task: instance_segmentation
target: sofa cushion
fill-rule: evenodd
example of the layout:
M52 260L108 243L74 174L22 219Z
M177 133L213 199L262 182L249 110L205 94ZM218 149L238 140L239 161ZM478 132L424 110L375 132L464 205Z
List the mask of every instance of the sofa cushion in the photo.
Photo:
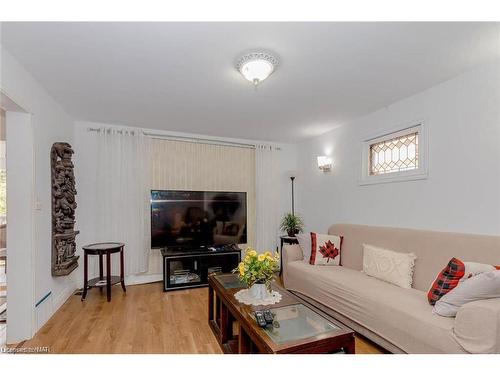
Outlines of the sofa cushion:
M436 302L433 311L434 312L442 316L455 317L459 309L468 302L485 299L500 298L500 271L498 270L479 274L459 283L459 285Z
M363 260L363 272L369 276L391 283L400 287L408 289L412 287L412 280L416 257L414 253L401 253L365 244L363 246L364 251Z
M487 264L480 263L474 262L464 262L465 269L463 278L460 280L463 281L469 278L480 274L486 272L492 271L496 269L495 266Z
M499 265L500 235L492 236L458 233L451 233L409 229L347 224L334 224L329 229L327 233L344 236L342 248L342 265L351 269L362 270L363 249L361 244L365 243L384 248L408 253L413 252L417 257L412 288L427 292L431 284L444 266L453 257L467 261L472 261L486 264Z
M287 262L285 288L297 291L340 313L390 342L405 352L414 353L465 353L464 349L456 341L453 336L454 319L442 317L432 313L432 308L427 301L425 292L414 289L404 289L366 275L359 271L343 267L316 267L300 261Z
M500 353L500 298L492 298L470 302L461 307L456 316L454 326L454 335L457 341L470 353Z
M315 265L337 266L341 265L341 256L343 237L341 236L322 234L311 232L311 249L310 264Z
M429 290L427 295L429 303L433 305L441 298L456 287L465 274L465 267L464 263L460 260L456 258L452 258L448 263L446 267L440 272Z

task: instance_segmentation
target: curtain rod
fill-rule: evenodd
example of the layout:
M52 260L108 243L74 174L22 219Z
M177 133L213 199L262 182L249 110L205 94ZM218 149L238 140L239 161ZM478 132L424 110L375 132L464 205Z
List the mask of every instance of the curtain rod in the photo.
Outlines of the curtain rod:
M230 147L234 147L255 149L257 145L249 143L242 143L230 141L202 138L183 136L169 135L161 134L149 133L142 131L143 134L154 139L171 140L182 142L203 144L222 145ZM101 128L90 128L90 127L86 130L91 131L100 132ZM275 149L280 151L282 149L279 147L274 147Z
M212 139L195 137L181 136L169 135L149 133L143 132L144 135L151 137L155 139L173 140L182 142L193 143L223 145L233 147L248 148L255 149L255 144L246 143L242 143L230 141Z

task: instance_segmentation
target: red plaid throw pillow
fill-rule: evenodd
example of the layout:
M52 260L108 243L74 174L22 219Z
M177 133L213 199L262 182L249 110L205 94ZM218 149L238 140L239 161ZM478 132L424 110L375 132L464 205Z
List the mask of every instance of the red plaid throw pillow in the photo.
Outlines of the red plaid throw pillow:
M430 289L427 294L429 303L433 305L442 297L453 289L457 286L460 280L465 274L465 266L463 262L456 258L452 258L449 262L447 266L441 271L433 283Z

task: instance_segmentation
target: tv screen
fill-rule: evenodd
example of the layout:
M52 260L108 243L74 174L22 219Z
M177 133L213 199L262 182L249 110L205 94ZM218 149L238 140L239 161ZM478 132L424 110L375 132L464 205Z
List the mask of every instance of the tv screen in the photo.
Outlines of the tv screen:
M219 192L197 191L161 190L152 190L151 195L151 248L172 247L192 248L230 244L242 244L247 242L247 211L246 192Z

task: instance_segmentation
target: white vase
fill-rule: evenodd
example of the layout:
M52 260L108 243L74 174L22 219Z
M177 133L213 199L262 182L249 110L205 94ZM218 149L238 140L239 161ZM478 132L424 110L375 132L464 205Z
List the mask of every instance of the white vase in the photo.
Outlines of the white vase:
M257 300L264 300L270 297L270 294L265 284L261 284L255 283L250 287L249 291L249 295L253 298Z

